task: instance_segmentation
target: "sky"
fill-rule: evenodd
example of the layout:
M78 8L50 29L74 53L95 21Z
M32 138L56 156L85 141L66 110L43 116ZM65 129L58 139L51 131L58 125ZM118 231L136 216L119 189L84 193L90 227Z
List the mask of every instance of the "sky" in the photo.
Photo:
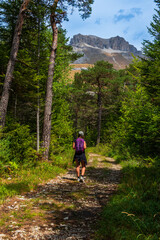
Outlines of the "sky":
M94 35L103 38L107 39L111 37L119 36L122 37L131 44L135 46L139 50L141 50L143 40L151 40L151 36L148 32L147 27L150 27L150 24L153 19L153 15L157 12L155 10L156 6L153 0L94 0L94 4L92 6L92 12L89 18L82 20L77 10L75 9L72 15L68 14L69 22L64 22L62 26L66 29L67 33L67 37L71 38L75 35L79 33L85 35Z

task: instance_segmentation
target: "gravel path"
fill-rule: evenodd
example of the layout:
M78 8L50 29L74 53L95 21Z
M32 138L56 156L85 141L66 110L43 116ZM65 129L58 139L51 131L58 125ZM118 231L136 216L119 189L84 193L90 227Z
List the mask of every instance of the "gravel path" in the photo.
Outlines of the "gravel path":
M89 159L86 171L85 183L78 183L75 173L75 169L70 170L66 175L59 176L55 179L51 180L45 184L39 186L36 191L30 192L23 196L17 196L7 201L1 206L0 211L2 217L6 216L6 224L0 228L0 240L9 239L28 240L32 239L39 240L45 239L62 240L90 240L94 239L94 233L96 229L96 224L100 218L100 214L104 205L106 205L111 195L116 191L120 178L120 171L121 167L115 163L114 159L90 153L89 155Z

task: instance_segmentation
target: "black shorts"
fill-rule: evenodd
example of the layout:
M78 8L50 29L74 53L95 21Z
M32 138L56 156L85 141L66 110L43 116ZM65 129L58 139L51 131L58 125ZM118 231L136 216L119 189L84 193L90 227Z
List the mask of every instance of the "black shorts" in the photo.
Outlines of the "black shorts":
M85 152L84 152L80 154L75 152L74 159L73 157L73 162L77 159L79 163L82 161L84 161L87 166L87 160L85 154Z

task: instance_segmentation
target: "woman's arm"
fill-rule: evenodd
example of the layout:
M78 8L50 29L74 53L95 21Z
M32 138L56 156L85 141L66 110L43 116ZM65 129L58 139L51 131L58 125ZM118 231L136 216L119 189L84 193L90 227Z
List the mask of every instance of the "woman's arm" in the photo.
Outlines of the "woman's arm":
M73 149L75 149L75 142L73 142Z
M86 142L84 140L84 149L86 149Z

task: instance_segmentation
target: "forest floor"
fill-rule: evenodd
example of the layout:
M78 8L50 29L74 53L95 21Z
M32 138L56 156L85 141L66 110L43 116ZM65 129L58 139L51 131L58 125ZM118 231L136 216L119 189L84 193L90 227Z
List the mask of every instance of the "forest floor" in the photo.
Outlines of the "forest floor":
M65 240L89 240L94 239L96 229L103 207L108 203L109 199L115 192L120 181L121 169L120 165L115 163L114 159L106 157L96 154L90 153L86 170L85 183L81 183L77 182L77 178L75 173L75 169L70 169L67 173L40 185L36 191L29 192L25 194L13 197L6 200L0 207L0 240L9 239L28 240L33 239L40 240L44 239Z

